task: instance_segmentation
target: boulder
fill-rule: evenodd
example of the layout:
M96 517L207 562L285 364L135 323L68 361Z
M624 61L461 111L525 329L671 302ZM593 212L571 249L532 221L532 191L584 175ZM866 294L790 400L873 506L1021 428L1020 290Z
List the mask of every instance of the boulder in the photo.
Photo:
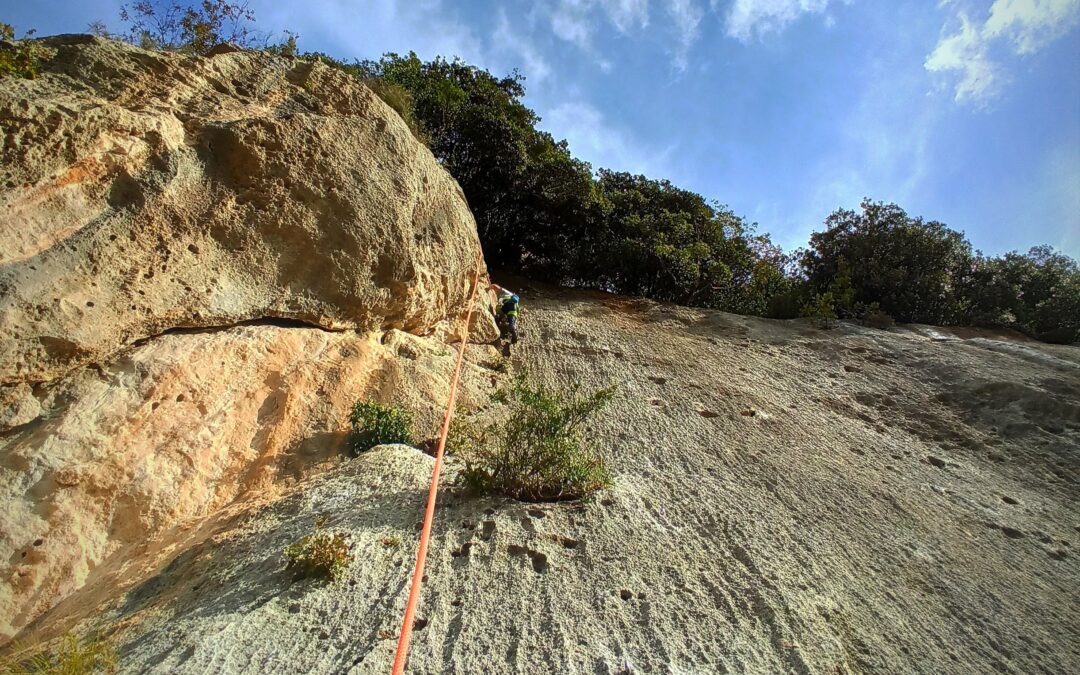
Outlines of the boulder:
M474 272L485 274L475 224L461 189L393 110L352 76L321 63L245 51L220 53L211 58L147 51L115 41L87 36L61 36L40 40L55 52L34 81L8 77L0 81L0 110L5 136L0 156L0 209L5 221L0 250L0 385L45 382L84 364L102 361L127 344L180 327L220 327L251 320L286 319L334 330L401 329L415 333L431 333L437 325L460 323ZM498 334L488 311L481 311L472 339L489 340Z
M0 560L0 643L87 585L86 597L108 597L153 573L181 542L218 532L231 504L271 499L303 477L344 459L351 404L366 397L408 407L423 438L437 432L453 366L453 343L462 332L472 281L487 281L473 218L459 187L394 112L354 77L320 63L223 48L208 58L152 52L92 36L62 36L39 41L51 49L37 80L0 79L0 118L5 136L0 159L0 386ZM489 293L480 292L473 316L472 341L497 337ZM465 387L463 403L481 396Z

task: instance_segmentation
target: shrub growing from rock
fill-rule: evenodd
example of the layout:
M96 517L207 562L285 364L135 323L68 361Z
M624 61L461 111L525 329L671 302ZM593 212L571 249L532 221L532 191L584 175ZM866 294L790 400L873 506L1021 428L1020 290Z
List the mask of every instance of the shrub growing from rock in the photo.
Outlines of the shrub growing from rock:
M111 674L117 672L117 654L112 644L106 640L93 637L82 638L70 633L62 638L55 649L39 651L16 644L12 653L7 657L0 660L0 673L13 675L36 674L77 675Z
M552 501L583 498L610 484L610 477L601 454L583 438L582 425L613 399L614 387L583 395L575 388L563 391L532 383L522 374L492 397L492 403L506 407L494 422L483 423L474 418L459 418L452 430L449 446L466 462L459 481L474 494L497 493L524 501Z
M44 48L28 40L34 34L33 30L27 32L22 41L16 41L14 27L0 21L0 41L5 42L0 47L0 79L9 75L33 80L37 75L38 61L43 58L47 58L55 54L54 50Z
M361 400L354 404L350 417L350 423L352 427L351 444L353 451L358 454L378 445L399 443L413 445L413 422L411 414L407 411L395 406L386 405L375 401Z
M833 307L834 301L831 291L825 293L815 294L812 299L802 306L800 313L803 317L810 318L816 326L822 329L829 329L835 326L837 315Z
M351 552L351 545L345 532L330 532L325 529L326 517L321 517L316 520L314 531L284 549L284 554L287 560L287 568L293 570L299 578L327 578L334 580L340 578L354 558Z
M859 316L859 320L862 325L881 330L892 328L895 324L895 320L887 313L883 311L874 303L874 304L864 309Z

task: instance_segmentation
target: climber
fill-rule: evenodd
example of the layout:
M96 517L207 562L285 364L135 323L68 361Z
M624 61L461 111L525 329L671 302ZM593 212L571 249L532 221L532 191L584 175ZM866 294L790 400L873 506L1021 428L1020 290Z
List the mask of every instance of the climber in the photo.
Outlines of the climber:
M489 285L489 289L496 291L497 299L496 317L500 332L499 341L505 339L509 334L510 344L515 344L519 336L517 328L517 322L520 300L519 296L493 283Z

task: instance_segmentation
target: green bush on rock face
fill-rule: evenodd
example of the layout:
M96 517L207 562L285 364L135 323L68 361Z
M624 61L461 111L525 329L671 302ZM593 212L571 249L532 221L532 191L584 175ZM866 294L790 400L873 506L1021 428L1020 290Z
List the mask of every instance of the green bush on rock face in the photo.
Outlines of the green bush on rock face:
M0 79L9 75L33 80L37 75L38 61L43 58L48 58L54 54L53 50L41 47L26 40L34 34L33 30L27 32L22 41L15 42L15 27L0 21L0 40L10 44L0 46Z
M316 522L314 531L284 549L284 554L287 560L287 567L296 572L298 577L309 578L327 578L334 580L340 578L354 559L346 532L329 532L324 529L326 518L321 516Z
M358 454L378 445L385 444L413 444L413 421L410 413L398 407L385 405L374 401L358 401L354 404L350 417L352 429L351 444L353 451Z
M877 303L872 303L871 305L860 308L858 316L859 321L865 326L882 330L890 328L895 325L895 320L887 313L881 310Z
M610 484L611 479L601 454L583 439L581 429L584 423L604 407L614 396L614 388L603 389L580 397L577 390L561 391L530 383L525 376L518 376L510 386L493 395L493 402L507 407L505 418L485 424L473 418L458 418L452 429L449 445L466 463L459 480L469 491L480 494L498 493L525 501L550 501L582 498Z
M118 660L116 650L109 641L93 637L82 638L70 633L62 638L55 649L39 651L20 646L16 644L12 654L5 658L0 658L0 673L15 675L43 674L48 675L84 675L111 674L117 672Z
M815 295L812 299L802 306L800 312L803 317L810 318L819 328L828 329L834 327L837 317L834 307L834 299L831 292L824 293Z

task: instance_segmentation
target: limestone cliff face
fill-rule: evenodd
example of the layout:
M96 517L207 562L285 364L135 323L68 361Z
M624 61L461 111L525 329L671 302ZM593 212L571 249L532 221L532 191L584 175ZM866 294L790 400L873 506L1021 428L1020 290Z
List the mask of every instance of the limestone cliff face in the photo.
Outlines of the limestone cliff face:
M416 416L419 441L435 435L448 392L448 379L455 352L432 338L417 338L401 331L367 335L274 325L248 325L221 329L172 333L127 349L104 366L78 369L42 389L41 416L0 438L0 636L12 634L88 583L106 597L146 574L160 555L172 553L182 540L201 541L200 522L233 505L268 502L295 482L347 459L348 412L355 399L371 397L406 407ZM464 389L461 401L481 401L486 379ZM85 607L86 591L73 600ZM491 348L469 347L482 353Z
M0 540L0 638L11 635L95 578L138 578L142 564L171 547L198 522L241 498L265 498L326 460L341 459L351 403L368 396L407 405L419 417L421 434L435 426L452 360L442 340L459 328L481 252L474 221L460 188L390 108L356 80L323 65L245 51L206 58L157 53L86 35L43 39L55 51L36 80L0 79L0 214ZM497 333L483 293L472 326L473 341L492 339ZM426 367L414 363L422 342L438 364Z
M44 382L82 364L100 360L133 341L176 327L219 326L262 317L286 317L333 329L399 328L418 333L463 313L471 277L481 254L474 221L459 187L391 109L355 79L320 64L247 52L231 52L207 58L157 53L90 36L63 36L43 41L56 50L37 80L5 79L0 86L0 116L5 134L0 164L0 211L4 216L0 258L0 384ZM480 322L480 339L493 337L492 322Z
M588 503L525 504L506 499L471 497L454 487L463 459L451 453L446 463L408 666L409 673L1063 673L1076 671L1080 576L1080 348L1028 342L983 331L951 331L914 326L880 331L847 324L822 332L801 321L782 322L566 289L544 289L519 281L507 283L523 295L527 338L514 347L509 373L499 373L485 347L468 346L459 413L487 403L492 381L527 371L534 382L590 390L617 383L616 398L590 425L613 473L613 484ZM438 341L395 331L363 343L321 330L248 326L209 333L172 334L130 350L102 374L83 369L66 413L39 426L57 460L78 447L86 473L55 475L78 486L57 489L48 508L91 515L103 497L76 499L83 485L116 496L112 530L95 525L109 554L89 573L84 585L22 633L25 641L98 630L116 642L123 673L388 673L395 654L432 467L430 457L405 446L384 446L289 484L288 479L329 451L325 408L361 389L427 413L433 431L454 354ZM356 559L338 583L293 579L281 550L309 532L319 516L351 538ZM212 491L224 496L239 482L219 466L261 446L279 449L277 482L221 509L192 509ZM61 532L29 527L22 548L0 551L0 560L40 561ZM35 496L54 489L26 468L24 513L44 512ZM76 433L90 423L116 441L117 457L89 455L95 433ZM197 379L199 355L236 365L217 381ZM162 515L184 508L189 515L171 529L143 536ZM127 382L107 408L93 394L119 378ZM192 487L175 495L160 489L172 476L195 476ZM108 483L113 461L131 467L137 481ZM43 461L26 451L19 461L37 467ZM272 468L268 460L241 478Z

